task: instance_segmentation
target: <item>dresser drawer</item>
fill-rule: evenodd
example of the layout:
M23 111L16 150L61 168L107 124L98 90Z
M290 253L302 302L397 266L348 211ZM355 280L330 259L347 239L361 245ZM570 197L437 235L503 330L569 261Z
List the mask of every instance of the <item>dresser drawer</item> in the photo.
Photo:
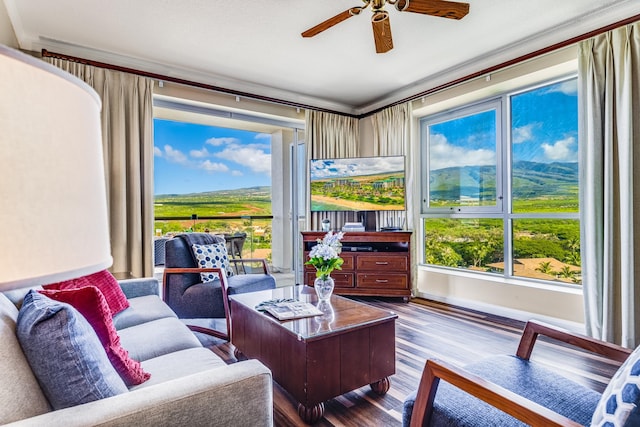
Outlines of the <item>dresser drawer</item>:
M331 278L333 278L336 288L353 288L355 284L354 281L354 273L343 273L339 270L335 270L330 274ZM305 277L305 285L312 286L316 278L315 270L312 272L306 272Z
M343 259L343 263L341 267L342 269L343 270L353 270L354 268L354 260L355 256L352 254L342 252L339 256ZM333 272L332 275L333 277Z
M408 289L408 278L407 274L397 273L357 273L357 287L372 288L401 289Z
M407 271L408 265L408 259L406 255L396 256L388 254L384 255L358 255L357 260L357 270L361 270L388 271L392 270Z

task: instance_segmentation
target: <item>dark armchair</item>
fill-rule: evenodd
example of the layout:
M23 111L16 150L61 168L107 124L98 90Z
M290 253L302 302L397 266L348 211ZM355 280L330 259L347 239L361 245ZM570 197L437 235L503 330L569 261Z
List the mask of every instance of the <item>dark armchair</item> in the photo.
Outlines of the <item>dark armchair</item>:
M539 322L530 321L526 325L515 356L493 356L468 365L463 368L433 359L427 360L417 392L409 396L404 402L403 427L438 426L575 426L591 424L591 418L609 421L622 419L622 423L617 422L605 425L640 425L640 414L638 408L640 401L640 347L633 352L628 349L556 328ZM617 365L623 364L613 378L603 394L597 392L566 378L530 359L538 335L543 335L575 346L605 357ZM630 409L630 413L624 414L625 409Z
M256 271L256 265L260 266L258 274L236 274L229 276L227 272L219 268L199 268L192 249L192 244L205 245L225 242L224 237L203 233L185 233L167 241L165 245L165 264L163 284L163 299L175 312L193 330L229 340L230 323L228 295L275 288L275 279L269 272L265 259L229 259L233 271ZM217 279L203 284L200 273L211 272L217 275ZM244 264L251 264L253 268L244 268Z

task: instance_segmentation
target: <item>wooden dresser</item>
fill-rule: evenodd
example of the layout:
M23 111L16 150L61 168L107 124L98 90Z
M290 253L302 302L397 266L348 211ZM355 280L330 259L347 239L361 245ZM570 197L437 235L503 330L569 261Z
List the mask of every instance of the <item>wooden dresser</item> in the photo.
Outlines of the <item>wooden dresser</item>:
M341 295L361 295L403 297L406 301L410 296L411 285L410 280L410 246L412 232L398 231L400 232L346 232L342 241L343 249L341 255L344 261L341 270L335 270L331 275L335 282L335 293ZM304 261L308 260L309 252L326 233L313 231L314 232L302 232L304 249ZM315 267L305 264L305 284L312 286L315 279Z

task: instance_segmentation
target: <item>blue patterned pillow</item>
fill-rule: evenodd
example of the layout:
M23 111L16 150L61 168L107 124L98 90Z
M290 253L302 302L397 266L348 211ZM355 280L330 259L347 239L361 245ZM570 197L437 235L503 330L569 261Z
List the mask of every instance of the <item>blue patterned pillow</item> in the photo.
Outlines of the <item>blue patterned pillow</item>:
M593 416L591 426L614 427L628 427L640 425L640 411L638 407L640 404L640 347L637 347L612 378L604 392L597 406Z
M192 248L199 268L219 268L226 272L227 276L231 276L233 272L231 269L225 243L206 244L205 245L193 244ZM203 283L210 282L218 278L217 273L201 273L201 279Z
M17 319L16 333L28 361L45 395L54 409L61 409L93 401L127 392L127 387L108 359L107 355L94 330L83 316L69 304L58 302L32 290L25 297Z

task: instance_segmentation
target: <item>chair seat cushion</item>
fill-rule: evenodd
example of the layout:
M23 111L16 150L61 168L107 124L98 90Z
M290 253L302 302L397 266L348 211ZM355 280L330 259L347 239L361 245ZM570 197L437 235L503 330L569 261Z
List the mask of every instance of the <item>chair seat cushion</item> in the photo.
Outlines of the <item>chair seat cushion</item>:
M276 285L275 279L272 275L264 274L240 274L228 278L228 288L227 293L230 295L241 293L252 292L264 290L275 289Z
M588 425L601 395L594 391L545 368L538 363L526 361L515 356L496 356L465 366L466 370L569 418L583 425ZM527 425L488 404L449 384L440 380L434 403L434 410L430 426L487 426L491 425L508 426L525 426ZM404 401L403 426L409 425L416 394L415 392Z

